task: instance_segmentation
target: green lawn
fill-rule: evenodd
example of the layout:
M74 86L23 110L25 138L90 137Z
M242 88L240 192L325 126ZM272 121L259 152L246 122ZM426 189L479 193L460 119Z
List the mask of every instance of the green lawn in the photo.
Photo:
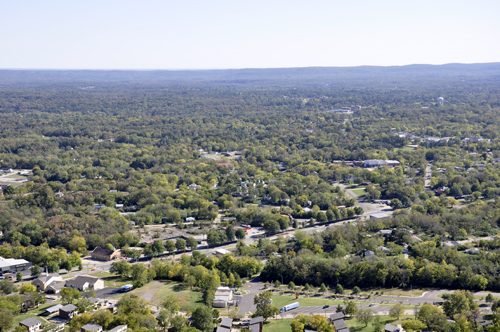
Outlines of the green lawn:
M403 148L396 148L392 149L396 152L399 150L408 151L412 151L416 149L412 147L405 147Z
M263 331L268 332L291 332L291 327L290 322L291 324L291 319L271 319L273 320L269 320L265 325L264 323Z
M131 281L127 279L124 279L117 275L113 273L107 272L94 272L89 274L89 275L94 276L100 278L104 280L104 285L107 287L120 287L126 284L131 284Z
M46 323L45 316L40 316L39 318L39 315L45 311L45 309L53 306L59 303L51 303L49 304L44 304L39 306L38 308L30 310L26 313L14 316L13 323L12 327L18 326L20 322L28 318L34 317L42 321L42 323Z
M356 189L352 189L352 193L353 191L356 195L361 196L365 195L366 193L366 192L365 188L360 188Z
M200 292L194 290L192 291L180 283L175 282L153 281L148 284L140 288L132 290L130 293L134 294L151 302L152 305L159 306L165 299L169 295L173 295L180 299L181 311L194 311L202 302L202 297ZM121 294L116 297L124 296Z

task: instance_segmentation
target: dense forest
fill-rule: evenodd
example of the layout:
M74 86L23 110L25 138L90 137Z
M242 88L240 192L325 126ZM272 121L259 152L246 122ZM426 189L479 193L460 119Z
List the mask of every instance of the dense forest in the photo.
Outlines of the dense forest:
M188 216L208 225L222 215L234 217L234 223L262 226L271 231L288 228L280 216L319 221L331 221L362 214L354 200L339 185L367 183L365 200L391 200L392 207L402 210L379 224L361 224L330 231L298 244L296 258L271 259L262 274L271 281L280 270L287 269L286 279L299 283L339 282L349 286L417 284L477 288L486 281L487 287L500 288L494 269L499 266L496 242L482 245L489 251L477 256L458 255L456 249L442 248L441 240L456 240L464 233L479 236L492 235L499 231L500 159L500 64L472 65L340 68L184 72L0 71L0 167L29 170L29 175L18 176L28 181L7 186L0 202L0 229L3 233L2 256L19 257L42 245L51 248L83 251L106 245L120 248L138 245L140 240L130 232L133 226L173 222L182 227ZM388 255L368 262L355 255L346 261L341 258L365 249L373 250L389 242L397 248L409 245L410 261ZM363 235L385 228L410 229L422 233L422 243L403 235L391 240ZM397 160L402 167L362 168L362 161L370 159ZM425 167L432 162L431 188L425 188ZM458 209L456 201L466 197L468 203ZM317 244L324 253L311 255ZM37 261L42 265L51 260L48 256ZM436 103L439 96L444 97L444 106ZM446 277L434 277L445 268ZM347 107L349 112L335 110Z

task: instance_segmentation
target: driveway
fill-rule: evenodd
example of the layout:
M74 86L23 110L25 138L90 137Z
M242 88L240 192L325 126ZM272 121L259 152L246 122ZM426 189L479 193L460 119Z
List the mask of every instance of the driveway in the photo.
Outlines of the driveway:
M109 298L113 296L117 295L121 293L120 288L110 287L105 287L105 288L98 290L96 290L97 298L104 299Z
M259 282L261 277L256 277L246 284L251 287L244 287L243 290L249 291L249 293L241 296L234 296L234 300L238 301L239 309L238 314L245 315L248 311L255 312L257 307L254 305L254 296L263 291L264 291L263 286Z

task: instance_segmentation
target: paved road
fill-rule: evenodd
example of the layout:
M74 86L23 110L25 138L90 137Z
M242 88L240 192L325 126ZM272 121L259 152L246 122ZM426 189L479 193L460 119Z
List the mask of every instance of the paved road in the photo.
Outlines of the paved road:
M429 163L426 168L425 176L424 181L424 186L426 189L430 189L431 172L432 174L431 167L432 165Z
M241 296L235 296L234 298L238 303L240 309L237 313L245 315L248 311L255 312L256 308L253 301L255 295L263 291L264 291L263 285L259 282L261 277L257 277L246 284L250 286L249 288L245 287L244 290L249 291L249 293Z

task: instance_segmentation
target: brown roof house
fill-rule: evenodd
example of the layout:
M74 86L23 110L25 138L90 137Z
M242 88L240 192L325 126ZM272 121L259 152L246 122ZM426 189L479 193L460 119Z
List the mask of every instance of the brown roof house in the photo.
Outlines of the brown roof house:
M35 286L39 291L46 291L48 286L53 282L62 281L62 277L57 273L52 273L54 274L46 274L42 276L40 276L32 281L31 280L31 284Z
M104 287L104 282L102 279L90 277L88 276L79 276L74 279L68 280L66 282L66 287L70 287L82 291L89 289L96 290L103 289Z
M24 320L19 323L19 326L24 327L26 328L28 332L33 332L37 331L41 329L42 322L41 321L37 319L32 317Z
M91 252L91 257L97 260L106 261L108 261L121 258L121 253L117 250L113 250L102 248L98 246Z

